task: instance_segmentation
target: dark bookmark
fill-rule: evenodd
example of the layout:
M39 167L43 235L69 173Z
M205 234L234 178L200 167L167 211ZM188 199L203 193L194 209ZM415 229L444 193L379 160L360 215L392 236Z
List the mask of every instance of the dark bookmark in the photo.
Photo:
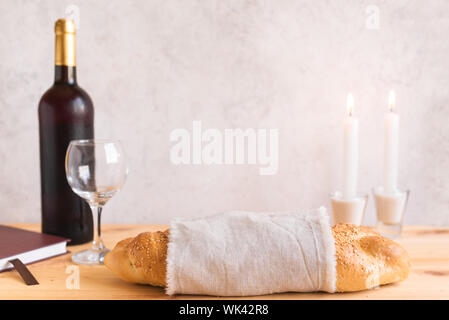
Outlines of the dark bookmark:
M18 259L15 259L7 261L12 264L27 285L36 285L40 284L38 282L25 265Z

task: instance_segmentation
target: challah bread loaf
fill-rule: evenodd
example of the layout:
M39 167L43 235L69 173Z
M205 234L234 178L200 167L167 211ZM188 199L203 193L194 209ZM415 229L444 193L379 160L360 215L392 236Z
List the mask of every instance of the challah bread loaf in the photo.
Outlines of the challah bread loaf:
M384 237L369 228L345 224L340 224L332 227L332 231L335 242L337 280L336 284L338 292L357 291L368 289L382 285L401 281L407 278L410 270L410 260L406 251L398 244L392 240Z
M381 285L401 281L407 278L410 268L410 261L407 253L400 245L389 239L382 236L368 228L345 224L341 224L331 228L335 242L337 279L336 284L338 292L357 291L372 288ZM129 238L119 242L114 249L105 256L104 262L107 267L121 278L129 282L166 287L166 263L168 243L168 230L161 232L144 232L133 238Z
M135 283L144 284L149 284L155 286L166 286L166 262L168 243L168 230L163 232L159 231L155 232L145 232L140 234L134 238L128 238L123 240L118 243L113 250L107 253L104 259L104 264L112 271L124 280Z

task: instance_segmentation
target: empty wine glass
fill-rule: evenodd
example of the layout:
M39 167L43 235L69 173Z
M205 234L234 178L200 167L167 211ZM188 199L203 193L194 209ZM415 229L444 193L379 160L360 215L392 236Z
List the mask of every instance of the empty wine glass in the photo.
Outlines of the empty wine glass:
M91 209L96 230L91 248L72 255L72 261L79 264L86 264L93 265L102 264L104 256L109 250L104 246L101 236L101 218L102 208L106 203L124 185L128 172L128 168L124 152L120 141L89 139L91 140L75 140L71 141L67 149L65 165L67 179L70 186L75 193L87 201Z

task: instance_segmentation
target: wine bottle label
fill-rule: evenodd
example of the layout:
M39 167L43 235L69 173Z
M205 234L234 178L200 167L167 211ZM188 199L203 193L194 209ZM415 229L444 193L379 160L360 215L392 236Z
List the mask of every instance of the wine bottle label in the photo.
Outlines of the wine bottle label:
M76 66L75 45L75 36L76 30L75 25L73 21L69 19L58 19L55 24L55 66Z

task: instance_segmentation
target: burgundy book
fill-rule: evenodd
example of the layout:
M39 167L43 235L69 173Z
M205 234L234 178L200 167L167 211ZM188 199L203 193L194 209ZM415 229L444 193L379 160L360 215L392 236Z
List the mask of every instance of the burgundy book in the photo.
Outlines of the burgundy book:
M69 239L67 239L51 235L29 231L11 227L0 225L0 272L14 267L7 261L17 258L21 260L25 264L27 264L46 259L66 253L66 246Z

